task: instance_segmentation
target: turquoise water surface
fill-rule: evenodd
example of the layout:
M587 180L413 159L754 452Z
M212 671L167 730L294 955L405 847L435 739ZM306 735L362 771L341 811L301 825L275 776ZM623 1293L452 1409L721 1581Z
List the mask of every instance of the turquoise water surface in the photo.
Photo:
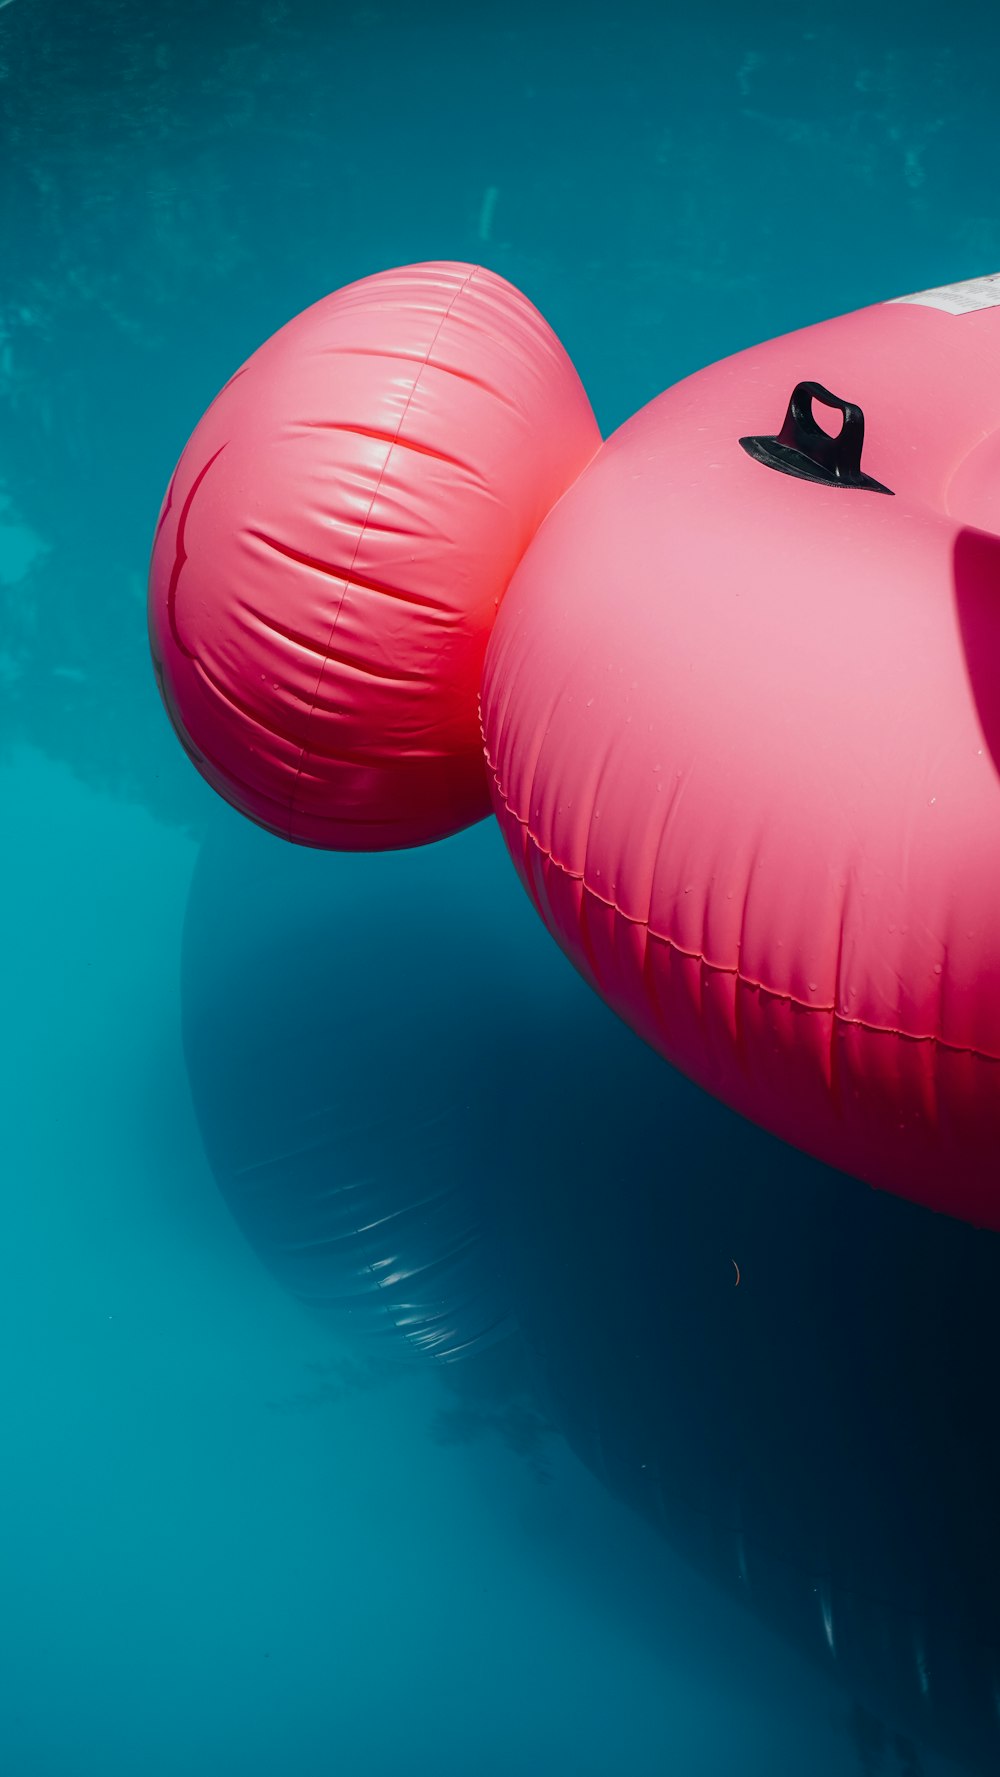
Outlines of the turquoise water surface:
M151 531L174 462L200 413L243 358L293 313L346 281L413 259L481 260L526 290L566 343L606 433L676 378L755 341L895 294L1000 268L996 111L1000 28L971 9L597 6L218 0L8 0L0 8L0 752L5 950L0 1298L4 1403L0 1495L0 1775L19 1777L906 1777L1000 1770L988 1701L1000 1664L994 1623L960 1611L948 1587L899 1595L878 1632L839 1608L834 1558L810 1540L857 1486L857 1518L837 1532L859 1571L899 1538L899 1574L948 1572L894 1468L939 1506L956 1470L971 1473L953 1556L992 1574L997 1530L981 1504L994 1450L966 1454L917 1357L930 1299L957 1357L981 1350L966 1392L993 1424L992 1243L787 1160L797 1210L777 1212L787 1164L649 1057L576 978L536 923L491 822L427 852L362 859L292 852L223 809L190 766L163 716L148 661L144 596ZM738 1478L769 1475L808 1587L786 1591L741 1543ZM735 1239L771 1281L746 1394L734 1384L731 1259ZM875 1342L894 1351L893 1413L851 1409ZM684 1439L696 1421L718 1460L697 1477ZM851 1254L887 1255L852 1281Z

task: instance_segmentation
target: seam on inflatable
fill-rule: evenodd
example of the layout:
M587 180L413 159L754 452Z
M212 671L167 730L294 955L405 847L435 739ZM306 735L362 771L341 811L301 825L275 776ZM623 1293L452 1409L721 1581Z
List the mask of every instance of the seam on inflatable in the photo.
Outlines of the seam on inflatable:
M326 578L360 590L370 591L382 596L402 602L410 606L444 612L449 609L446 603L422 594L401 591L388 583L358 574L354 568L344 569L334 563L293 548L257 529L247 528L245 535L254 538L278 554L320 573ZM314 645L312 650L320 656L321 650Z
M443 328L460 299L480 268L473 267L453 295L435 330L434 334L415 376L396 428L396 439L401 431L413 401L423 373L427 367ZM326 669L324 664L318 676L312 700L303 724L304 739L301 746L300 757L288 795L287 811L290 837L294 818L296 793L310 750L306 742ZM364 518L359 528L350 570L352 575L366 530L380 492L392 454L391 445L383 463ZM352 580L348 577L344 583L325 643L325 651L329 650Z
M771 998L787 1002L806 1012L830 1015L836 1024L879 1035L892 1035L906 1041L936 1044L939 1048L987 1062L1000 1063L1000 1055L968 1045L951 1042L936 1033L915 1033L844 1015L831 1003L817 1004L804 1001L788 991L775 989L742 973L737 966L713 962L701 952L683 947L675 939L653 930L648 920L629 913L614 900L597 890L587 881L583 872L572 870L546 849L532 832L528 821L512 807L500 782L495 765L484 743L484 755L503 809L523 828L526 837L538 855L571 880L578 881L586 893L630 924L645 930L648 938L664 945L686 959L696 961L711 972L733 976L739 985L754 989Z
M391 448L400 447L463 471L470 471L470 466L460 458L449 454L435 447L400 438L387 429L336 421L319 420L310 422L310 429L335 431L385 444ZM479 485L485 489L487 484L482 477L477 477Z
M151 555L155 553L155 549L164 525L173 505L173 499L179 465L174 471L169 483L155 531L151 551Z
M426 675L418 671L398 671L391 673L381 672L360 660L353 660L347 655L332 652L328 647L325 656L314 641L250 606L244 606L245 615L252 621L259 624L262 629L289 642L317 660L326 659L365 678L376 680L381 683L392 685L410 682L423 683Z
M176 599L180 576L188 559L185 540L186 527L194 501L207 475L227 446L228 439L205 462L194 478L182 505L177 522L177 530L174 542L174 556L166 596L166 607L168 623L175 645L188 660L193 661L197 658L181 637L176 618ZM176 474L175 470L175 476L171 483L171 499Z
M514 412L518 411L517 405L503 392L466 369L444 364L437 364L431 367L440 374L454 377L481 389ZM394 361L411 363L423 368L429 363L427 358L422 359L414 354L400 351L389 352L373 348L353 347L343 347L331 348L331 355L390 358ZM464 291L460 290L455 296L455 303ZM473 269L473 275L482 269L478 266ZM428 349L432 351L436 339ZM472 281L470 277L463 289ZM448 318L446 313L441 322Z

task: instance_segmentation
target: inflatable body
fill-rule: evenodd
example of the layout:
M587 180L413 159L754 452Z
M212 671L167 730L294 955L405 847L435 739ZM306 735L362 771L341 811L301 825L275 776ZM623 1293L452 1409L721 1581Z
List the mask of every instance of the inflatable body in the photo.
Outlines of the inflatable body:
M260 823L308 844L376 847L418 843L478 819L490 796L516 865L545 924L592 985L663 1056L732 1107L801 1149L870 1183L988 1228L1000 1228L1000 540L1000 279L883 305L776 340L700 372L653 402L602 447L575 373L530 303L478 268L428 266L369 280L305 312L239 371L195 431L166 498L149 579L152 645L166 704L190 753L216 788ZM844 415L836 440L816 419L823 404ZM447 447L455 386L469 402ZM378 367L362 387L354 381L355 357ZM481 753L474 744L473 695L481 697Z
M958 315L916 304L888 303L769 343L700 372L653 402L615 434L549 518L518 569L494 629L485 669L482 716L496 810L514 859L546 924L591 983L660 1052L724 1101L794 1144L867 1181L995 1229L1000 1219L1000 305ZM743 437L779 428L793 388L807 377L861 406L868 425L864 465L892 494L779 471L740 448Z

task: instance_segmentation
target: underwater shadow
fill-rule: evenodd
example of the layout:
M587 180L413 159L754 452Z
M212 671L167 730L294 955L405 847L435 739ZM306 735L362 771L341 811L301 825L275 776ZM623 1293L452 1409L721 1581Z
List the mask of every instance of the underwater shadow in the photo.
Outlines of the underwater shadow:
M718 1105L647 1049L577 977L534 917L491 823L432 849L357 859L289 848L228 815L207 842L194 875L183 944L184 1047L199 1124L218 1187L263 1261L299 1299L440 1361L472 1354L516 1326L532 1357L536 1401L509 1421L472 1388L439 1432L461 1442L498 1430L537 1457L540 1426L552 1422L610 1491L654 1525L674 1549L839 1682L905 1744L933 1746L984 1776L1000 1767L1000 1441L993 1399L1000 1349L996 1237L888 1196L811 1161Z

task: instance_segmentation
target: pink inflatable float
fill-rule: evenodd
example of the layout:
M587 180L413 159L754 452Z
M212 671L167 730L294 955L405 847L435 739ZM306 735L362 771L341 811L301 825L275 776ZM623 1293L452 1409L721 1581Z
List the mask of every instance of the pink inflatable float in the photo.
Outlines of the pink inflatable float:
M164 502L152 556L149 603L152 646L163 696L178 732L205 777L223 796L263 826L302 844L341 849L400 848L443 837L490 813L477 705L484 653L501 597L542 519L601 444L596 422L570 360L534 307L509 284L479 267L434 265L403 268L366 279L315 304L276 333L235 374L205 414L182 456Z
M164 501L150 568L150 633L160 687L179 736L210 783L256 821L305 844L360 848L404 846L456 831L493 807L528 893L551 932L593 986L650 1044L710 1092L791 1143L875 1185L985 1227L1000 1223L1000 277L888 302L754 348L697 374L655 400L603 444L571 363L527 299L482 268L431 264L370 278L316 305L279 332L236 373L193 433Z

